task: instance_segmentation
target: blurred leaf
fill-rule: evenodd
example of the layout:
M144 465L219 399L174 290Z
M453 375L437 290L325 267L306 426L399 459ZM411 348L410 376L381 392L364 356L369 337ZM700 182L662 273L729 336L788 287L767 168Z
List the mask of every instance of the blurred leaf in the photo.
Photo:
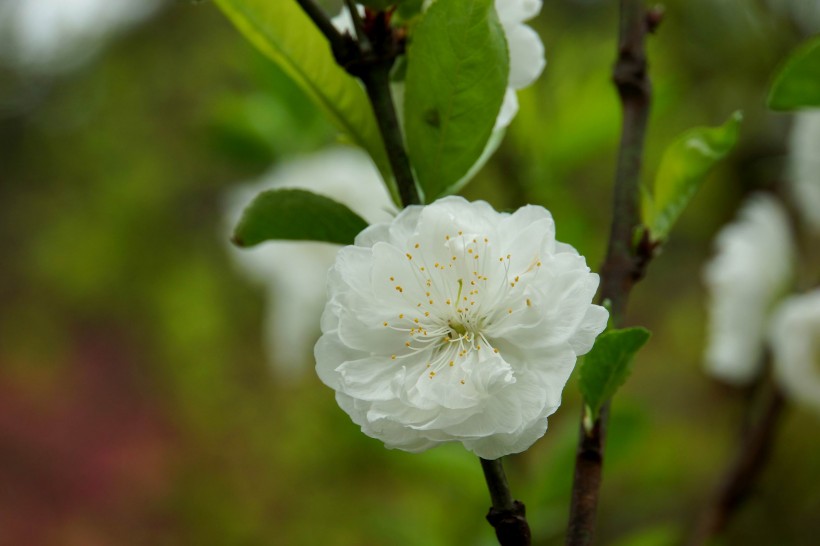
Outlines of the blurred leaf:
M336 126L370 154L385 180L394 199L398 199L386 154L370 104L361 85L336 64L326 39L303 12L296 2L277 0L216 0L216 4L251 43L282 68L325 112Z
M815 38L804 44L791 54L776 76L767 101L769 108L776 110L790 110L808 107L820 107L820 37Z
M324 196L297 189L267 190L257 196L248 208L246 208L235 230L233 238L234 243L242 247L251 247L268 240L309 240L352 245L356 235L367 227L368 223L344 205Z
M666 239L672 227L701 186L707 173L716 163L727 155L737 142L742 114L736 111L723 126L715 127L699 127L688 130L675 140L665 151L656 177L653 190L642 188L642 221L649 228L651 237L655 242Z
M427 202L453 191L453 186L462 179L481 156L490 137L502 102L508 80L509 62L505 37L491 0L438 0L427 10L411 38L406 79L405 120L408 151Z
M596 418L601 407L606 400L610 399L625 382L631 372L633 356L649 340L650 332L643 328L637 327L618 330L610 330L599 336L591 351L586 355L580 368L579 385L586 404L592 412L592 419Z

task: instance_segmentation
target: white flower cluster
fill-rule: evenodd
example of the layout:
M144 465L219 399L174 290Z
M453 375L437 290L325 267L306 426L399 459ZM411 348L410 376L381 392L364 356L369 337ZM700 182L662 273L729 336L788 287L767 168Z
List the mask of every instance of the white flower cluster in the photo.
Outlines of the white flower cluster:
M794 275L795 251L792 232L786 210L773 196L753 195L743 206L737 220L722 230L717 237L717 254L705 269L705 281L711 297L709 343L705 354L708 371L721 380L740 386L749 384L760 375L767 346L771 351L774 376L784 392L796 400L820 411L820 290L787 297Z
M384 442L387 447L419 452L445 442L459 442L480 457L491 459L525 450L546 432L548 418L561 404L561 392L579 356L589 351L597 335L605 328L608 314L604 308L590 303L600 281L573 247L556 241L554 224L548 210L530 205L510 214L496 212L485 202L472 202L450 196L425 207L415 206L405 209L392 222L373 225L357 237L355 246L342 248L328 278L328 302L322 318L322 336L315 348L318 375L337 393L337 401L366 434Z

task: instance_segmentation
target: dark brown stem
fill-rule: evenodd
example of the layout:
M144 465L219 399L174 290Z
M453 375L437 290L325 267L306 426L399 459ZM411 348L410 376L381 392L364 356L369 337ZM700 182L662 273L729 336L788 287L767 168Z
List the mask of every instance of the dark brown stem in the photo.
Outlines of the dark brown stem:
M296 0L305 12L328 40L336 62L352 75L361 79L369 97L403 206L421 203L420 198L404 143L390 88L390 71L397 56L403 52L403 38L396 34L390 24L390 15L386 12L366 12L366 20L362 21L352 1L347 3L354 21L359 40L338 31L324 12L313 0Z
M747 430L733 459L722 475L723 476L710 501L701 512L698 522L688 544L692 546L702 546L708 544L711 538L717 536L725 529L733 514L739 509L749 496L755 481L768 459L776 430L785 405L785 400L782 393L773 383L769 382L763 409L756 425Z
M347 44L342 33L333 25L330 19L321 7L312 0L296 0L302 9L310 18L316 26L328 40L334 53L339 50L347 47Z
M622 104L623 118L621 138L613 194L613 214L607 254L601 269L601 284L600 301L609 303L613 326L618 327L622 325L628 298L634 283L641 279L654 251L653 245L645 234L636 244L635 235L640 232L639 195L642 155L651 99L651 85L648 77L645 44L646 34L655 29L660 19L659 11L646 11L642 0L621 0L621 11L618 54L613 77ZM594 536L597 507L602 476L603 455L609 409L608 401L588 432L584 426L582 414L579 443L577 451L566 546L591 545Z
M513 499L503 467L501 459L488 460L481 458L480 462L490 494L492 505L486 517L488 522L494 527L500 546L531 546L531 533L526 518L525 505L519 501Z
M374 110L381 134L387 151L387 155L395 178L403 206L419 204L421 201L404 144L390 88L390 65L374 66L370 70L363 72L360 76L364 84Z

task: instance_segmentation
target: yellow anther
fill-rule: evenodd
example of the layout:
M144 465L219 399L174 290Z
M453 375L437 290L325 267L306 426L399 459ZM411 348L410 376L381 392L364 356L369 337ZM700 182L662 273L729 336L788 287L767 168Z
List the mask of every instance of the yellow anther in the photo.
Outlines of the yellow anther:
M393 354L392 356L391 354L391 359L394 360L396 360L397 356L398 355Z
M528 299L530 298L526 299L526 302L527 306L532 306L532 303L530 299Z
M396 286L395 288L398 292L403 293L403 288L400 286Z
M399 319L403 319L404 318L404 314L400 314L398 315Z
M411 343L408 341L409 342L405 342L405 346L408 347L410 347Z
M418 244L417 242L414 246L414 248L418 249L420 246L419 242Z
M497 354L499 353L499 349L498 348L494 348L493 351L496 355Z
M383 322L383 325L386 327L389 325L387 321Z
M419 323L419 319L417 318L415 318L413 319L414 323L418 324Z
M392 275L389 279L391 282L395 280L395 279Z
M424 313L425 317L429 317L430 313L428 312L426 312Z
M450 360L452 361L449 361L449 366L452 367L454 366L454 361Z
M465 380L461 379L463 380L460 380L460 384L464 385L465 384Z
M469 250L468 248L468 253L472 254L473 253L473 249L471 247Z
M508 310L508 314L512 314L513 310L511 308L509 309Z
M458 235L460 236L463 235L463 231L458 231Z
M407 256L408 260L412 260L413 257L412 256L410 253L406 253L406 258Z

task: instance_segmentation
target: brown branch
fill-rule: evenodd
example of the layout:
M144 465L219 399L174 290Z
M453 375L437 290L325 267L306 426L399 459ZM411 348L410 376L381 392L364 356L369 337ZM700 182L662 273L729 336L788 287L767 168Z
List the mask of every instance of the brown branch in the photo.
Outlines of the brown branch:
M496 535L501 546L531 546L531 533L526 518L525 506L522 502L513 499L504 471L501 459L487 460L482 458L480 460L492 502L492 506L486 518L496 531Z
M661 11L647 11L642 0L621 0L618 57L615 65L613 78L621 101L623 116L622 131L613 194L613 214L607 254L601 269L601 284L600 301L609 303L613 326L622 326L628 298L634 283L642 278L646 267L653 256L654 248L647 234L635 245L635 235L641 227L639 208L640 179L644 142L651 100L651 85L648 77L645 44L646 33L653 31L660 21ZM591 545L594 536L596 515L602 475L603 455L609 409L608 401L589 430L584 427L582 415L574 476L566 546Z
M723 476L710 501L701 512L698 522L688 544L692 546L700 546L708 544L711 538L721 533L726 527L732 516L750 496L753 484L769 458L774 435L785 405L783 393L769 380L764 407L756 424L747 430L733 459L722 475Z
M328 40L337 63L352 75L359 78L364 85L371 103L403 206L421 203L418 190L404 143L390 88L390 71L398 55L404 52L404 38L390 26L390 12L366 12L366 20L362 21L352 2L347 3L361 39L357 41L348 34L340 34L322 9L312 0L295 0Z

